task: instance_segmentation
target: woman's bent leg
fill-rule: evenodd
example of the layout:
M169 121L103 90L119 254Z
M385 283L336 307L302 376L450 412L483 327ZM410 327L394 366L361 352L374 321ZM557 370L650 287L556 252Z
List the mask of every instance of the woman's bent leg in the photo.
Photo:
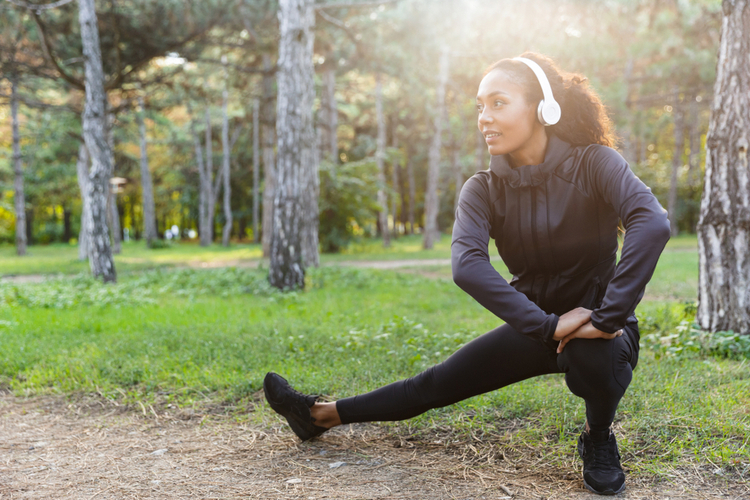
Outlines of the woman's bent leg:
M558 357L559 368L566 373L566 382L572 393L584 399L586 403L586 412L588 424L591 430L603 431L609 428L613 420L618 405L632 379L632 370L637 365L639 339L637 325L627 325L624 329L623 335L610 340L600 339L575 339L566 345L564 350Z
M433 366L413 377L390 384L368 393L336 401L336 407L342 423L401 420L413 417L433 408L443 407L473 396L491 391L528 378L549 373L559 372L555 359L554 347L547 346L540 340L522 335L506 324L467 343L443 362Z

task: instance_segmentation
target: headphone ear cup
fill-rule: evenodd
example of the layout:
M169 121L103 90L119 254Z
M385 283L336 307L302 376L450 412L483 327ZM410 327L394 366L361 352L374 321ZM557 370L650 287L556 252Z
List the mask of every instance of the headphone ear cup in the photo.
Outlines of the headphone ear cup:
M549 102L542 100L538 108L537 113L540 122L546 126L551 126L557 124L561 117L561 109L558 102L553 100Z
M547 126L547 123L545 122L543 110L544 111L545 100L541 100L538 105L537 112L537 116L538 120L542 125Z

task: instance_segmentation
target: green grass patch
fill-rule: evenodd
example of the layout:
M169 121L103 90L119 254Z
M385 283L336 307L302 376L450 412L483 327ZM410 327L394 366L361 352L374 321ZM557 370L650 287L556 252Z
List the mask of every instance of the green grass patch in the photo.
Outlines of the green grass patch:
M350 269L331 267L311 271L306 292L281 294L268 287L264 271L241 269L150 271L124 276L116 286L105 286L87 278L67 279L0 289L0 383L17 394L94 392L124 402L168 402L186 406L198 402L241 404L256 397L266 370L279 371L303 391L322 393L338 398L362 392L414 374L443 359L466 342L500 323L448 280L428 278L405 272ZM741 471L750 463L750 376L746 361L717 358L700 353L690 357L658 356L645 348L633 382L618 412L618 423L624 428L620 448L633 471L663 472L686 460ZM571 449L585 418L583 403L566 389L562 375L551 375L527 381L394 425L424 436L446 428L455 439L469 439L471 434L503 436L497 443L510 449L537 446L544 450L546 463L569 463ZM659 320L661 331L682 318L678 304L672 317L659 302L645 302L640 309L646 331Z

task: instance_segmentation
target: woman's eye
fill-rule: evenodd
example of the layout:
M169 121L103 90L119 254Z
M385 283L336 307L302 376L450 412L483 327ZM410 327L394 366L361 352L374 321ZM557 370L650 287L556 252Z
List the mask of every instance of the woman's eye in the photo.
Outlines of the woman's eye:
M498 107L505 104L504 102L500 100L496 100L495 102L494 100L494 106L497 107Z
M482 110L482 105L480 104L476 104L476 110L479 112L483 111Z

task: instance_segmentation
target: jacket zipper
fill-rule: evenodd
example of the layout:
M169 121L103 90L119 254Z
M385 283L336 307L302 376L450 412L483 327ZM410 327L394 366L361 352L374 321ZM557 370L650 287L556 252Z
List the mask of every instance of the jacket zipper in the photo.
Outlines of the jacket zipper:
M547 264L542 259L539 250L537 235L536 214L537 209L536 190L530 187L532 201L531 205L532 209L532 241L534 248L534 250L537 260L544 271L544 279L541 292L538 301L540 305L546 304L546 297L549 281L549 275L547 271Z

